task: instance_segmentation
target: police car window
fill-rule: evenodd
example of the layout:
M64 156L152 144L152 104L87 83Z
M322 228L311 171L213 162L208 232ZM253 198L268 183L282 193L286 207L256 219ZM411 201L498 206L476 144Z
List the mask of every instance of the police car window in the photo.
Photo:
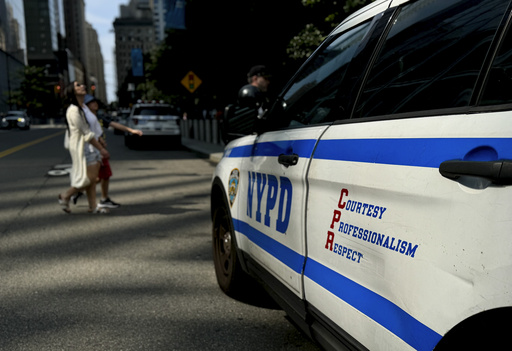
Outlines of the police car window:
M153 115L176 115L176 112L171 108L167 106L159 106L157 107L148 107L136 109L134 112L134 115L152 116Z
M369 28L369 23L367 22L342 34L315 56L297 75L294 82L284 94L282 104L285 120L290 121L289 127L325 123L342 117L335 113L339 110L336 105L336 97L342 85L344 75L351 60Z
M484 106L506 104L512 104L512 31L509 27L507 34L504 39L494 60L485 88L480 105Z
M468 106L482 65L508 2L497 0L470 1L466 0L420 0L405 6L397 17L371 70L355 110L354 117L362 117Z

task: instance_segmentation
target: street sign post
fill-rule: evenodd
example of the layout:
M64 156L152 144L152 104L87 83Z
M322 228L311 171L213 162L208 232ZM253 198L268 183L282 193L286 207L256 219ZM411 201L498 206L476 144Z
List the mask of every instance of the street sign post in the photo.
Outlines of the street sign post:
M202 82L200 78L195 75L195 73L191 71L189 71L185 77L181 80L181 84L191 93L193 93L199 86Z

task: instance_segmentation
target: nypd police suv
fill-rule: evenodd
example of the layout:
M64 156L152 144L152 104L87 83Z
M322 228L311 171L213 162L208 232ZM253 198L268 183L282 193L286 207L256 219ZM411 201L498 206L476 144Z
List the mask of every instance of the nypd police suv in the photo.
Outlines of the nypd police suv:
M138 146L142 142L150 138L160 138L169 143L173 142L177 144L181 144L181 139L180 118L178 112L173 106L162 101L158 101L145 102L139 99L131 110L126 122L127 126L133 129L138 129L145 133L143 137L129 133L125 133L125 145L131 148Z
M509 348L512 313L512 11L510 0L377 0L341 23L294 76L262 120L255 121L255 133L230 141L215 173L212 186L212 209L214 262L219 285L229 296L244 296L251 278L263 285L299 327L326 349L375 350L432 350Z

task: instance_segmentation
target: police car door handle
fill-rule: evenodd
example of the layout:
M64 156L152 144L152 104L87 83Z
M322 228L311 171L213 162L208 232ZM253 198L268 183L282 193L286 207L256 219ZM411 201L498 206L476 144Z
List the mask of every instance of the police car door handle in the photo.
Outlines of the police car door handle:
M451 160L449 161L442 162L439 168L439 172L445 177L453 180L457 180L462 176L471 176L482 177L490 180L494 183L503 185L512 184L512 160L482 161L473 161Z
M287 155L282 154L278 156L278 162L286 167L297 165L299 158L299 157L297 154Z

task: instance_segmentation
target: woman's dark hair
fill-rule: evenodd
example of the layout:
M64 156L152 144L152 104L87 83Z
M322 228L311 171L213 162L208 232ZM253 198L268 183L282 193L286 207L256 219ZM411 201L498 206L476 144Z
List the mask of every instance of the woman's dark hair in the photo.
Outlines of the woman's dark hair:
M75 92L75 82L77 81L73 81L66 87L65 92L66 99L66 103L65 105L66 109L71 105L76 105L79 109L80 115L83 117L87 124L89 124L89 123L85 117L85 114L77 99ZM66 117L66 124L68 123Z
M76 97L75 92L75 85L76 81L72 81L66 88L65 91L66 101L66 106L73 105L80 107L80 106Z

